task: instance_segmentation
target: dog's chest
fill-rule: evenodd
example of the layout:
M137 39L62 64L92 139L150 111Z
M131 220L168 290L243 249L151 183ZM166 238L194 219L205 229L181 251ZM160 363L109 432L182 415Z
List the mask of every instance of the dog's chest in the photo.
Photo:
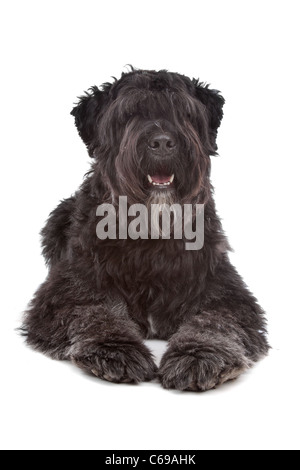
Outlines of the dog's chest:
M105 268L101 275L108 276L108 289L112 281L114 286L125 300L131 314L140 325L147 337L154 337L167 338L177 328L181 318L187 315L199 292L201 285L201 261L195 252L183 251L181 245L169 240L165 240L158 243L129 242L110 248L106 252L101 264Z
M139 263L133 264L132 260L126 263L127 269L120 273L116 282L127 302L130 311L138 323L142 326L146 337L151 338L157 337L163 339L168 338L178 328L181 318L187 315L190 309L191 304L195 304L195 295L197 296L199 292L199 278L189 260L174 256L173 259L168 259L164 256L160 256L155 261L145 258L141 258Z

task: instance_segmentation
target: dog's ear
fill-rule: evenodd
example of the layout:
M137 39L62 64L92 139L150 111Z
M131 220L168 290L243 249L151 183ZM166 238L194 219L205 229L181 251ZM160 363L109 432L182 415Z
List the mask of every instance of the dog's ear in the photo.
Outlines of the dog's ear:
M91 87L87 93L79 98L79 102L70 113L75 117L75 123L80 136L87 147L90 155L92 158L94 148L93 144L96 134L97 124L107 100L109 88L108 83L103 86L105 90L100 90L97 86Z
M195 86L195 90L196 96L205 106L207 111L209 122L210 130L215 139L217 131L221 123L223 116L223 107L225 103L225 99L223 98L218 90L210 89L209 85L202 83L195 79L194 78L193 82Z

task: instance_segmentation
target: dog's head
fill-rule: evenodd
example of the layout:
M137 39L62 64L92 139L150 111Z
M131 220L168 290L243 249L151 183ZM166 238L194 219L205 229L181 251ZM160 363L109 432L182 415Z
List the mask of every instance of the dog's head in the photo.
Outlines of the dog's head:
M90 156L95 158L94 173L95 182L101 178L113 199L121 195L127 196L131 203L155 201L189 203L197 201L204 203L209 193L210 155L216 154L217 147L216 142L217 131L223 116L224 99L217 91L198 81L179 74L162 71L131 70L113 83L91 88L72 111L80 135L88 149Z

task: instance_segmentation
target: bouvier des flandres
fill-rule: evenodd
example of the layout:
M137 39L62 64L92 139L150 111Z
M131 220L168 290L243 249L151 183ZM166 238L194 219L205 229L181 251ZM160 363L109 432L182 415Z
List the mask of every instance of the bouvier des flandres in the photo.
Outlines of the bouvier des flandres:
M210 156L216 155L217 131L222 119L224 100L219 92L198 81L176 73L139 70L133 69L119 80L89 89L72 111L78 131L93 159L91 170L75 195L63 201L52 213L43 231L43 253L49 265L49 276L38 290L24 318L23 330L30 345L56 359L69 360L84 370L102 379L118 383L137 383L158 377L163 387L169 389L205 391L237 377L267 353L266 326L263 311L228 259L229 246L216 211L210 179ZM106 202L117 209L120 196L126 196L129 204L181 204L204 204L204 247L199 250L186 250L184 238L133 239L119 236L100 239L96 232L98 206ZM168 340L168 347L158 369L150 352L143 341L147 337Z

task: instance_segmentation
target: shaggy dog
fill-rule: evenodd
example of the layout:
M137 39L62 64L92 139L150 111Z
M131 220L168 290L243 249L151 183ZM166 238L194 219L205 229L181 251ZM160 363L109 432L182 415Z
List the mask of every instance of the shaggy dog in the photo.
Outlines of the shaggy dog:
M210 177L210 156L217 154L216 135L223 116L224 99L219 92L200 82L175 73L138 70L133 69L114 82L91 88L72 111L78 131L93 159L92 167L79 190L70 198L65 200L52 212L43 231L43 253L49 265L49 277L38 290L25 315L23 329L29 345L55 359L71 361L84 370L102 379L118 383L137 383L158 377L163 387L169 389L205 391L236 377L268 353L264 312L228 259L229 246L216 213ZM96 234L97 207L105 202L118 207L119 196L126 196L129 204L201 204L205 206L204 227L205 242L201 250L186 251L184 239L99 239ZM158 369L155 364L152 354L142 341L147 338L159 338L170 342Z

